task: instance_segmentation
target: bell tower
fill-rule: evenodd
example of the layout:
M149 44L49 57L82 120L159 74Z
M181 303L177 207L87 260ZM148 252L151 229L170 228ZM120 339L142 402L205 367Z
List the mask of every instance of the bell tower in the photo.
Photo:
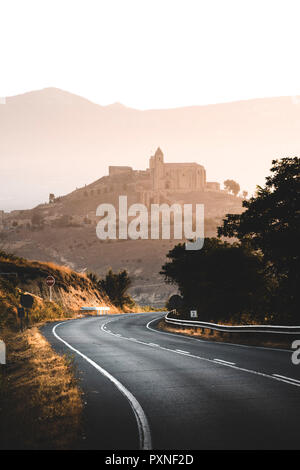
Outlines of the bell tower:
M154 155L150 159L150 167L152 179L152 186L153 190L157 190L162 188L163 187L164 167L164 157L163 153L160 148L161 147L158 147Z

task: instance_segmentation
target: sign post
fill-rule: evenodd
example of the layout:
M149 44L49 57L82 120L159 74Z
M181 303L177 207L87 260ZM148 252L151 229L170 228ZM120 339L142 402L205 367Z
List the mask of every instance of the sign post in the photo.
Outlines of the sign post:
M25 312L24 307L18 307L18 316L20 320L20 330L23 331L23 320L25 316Z
M55 284L55 278L53 276L49 275L46 279L46 284L48 285L49 289L49 294L50 294L49 296L51 302L52 300L52 288Z

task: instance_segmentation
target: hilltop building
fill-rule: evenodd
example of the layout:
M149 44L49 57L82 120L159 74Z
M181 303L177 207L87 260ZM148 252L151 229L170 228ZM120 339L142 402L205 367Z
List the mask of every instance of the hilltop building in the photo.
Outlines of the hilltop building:
M202 165L195 163L164 163L164 155L159 147L153 156L150 157L148 170L142 171L134 171L131 167L125 166L109 166L109 177L122 176L124 180L128 177L128 186L134 191L140 193L140 202L147 205L156 202L158 203L173 193L182 193L198 191L220 191L220 184L216 182L206 182L206 170Z

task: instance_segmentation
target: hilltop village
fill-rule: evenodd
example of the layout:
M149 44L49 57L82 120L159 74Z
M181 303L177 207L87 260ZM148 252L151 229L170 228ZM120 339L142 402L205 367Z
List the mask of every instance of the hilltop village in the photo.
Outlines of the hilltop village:
M206 181L206 169L198 163L165 163L163 151L159 147L149 161L149 167L145 170L135 170L128 166L109 166L108 170L109 174L84 187L78 188L67 195L58 197L53 194L49 193L49 202L42 204L31 210L20 210L7 213L0 210L0 231L15 230L20 227L27 228L36 228L47 225L56 227L74 225L97 224L96 209L98 205L105 202L118 205L118 195L127 195L129 205L138 202L144 204L148 207L153 203L166 203L170 204L199 203L205 204L205 218L221 217L228 212L241 212L241 198L233 196L226 191L220 189L220 183Z

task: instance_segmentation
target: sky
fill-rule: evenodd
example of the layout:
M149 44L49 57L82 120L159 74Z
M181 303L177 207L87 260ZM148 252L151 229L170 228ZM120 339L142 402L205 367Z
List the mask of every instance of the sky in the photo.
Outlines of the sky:
M60 88L82 96L98 104L105 105L116 102L139 109L166 108L224 102L263 97L289 95L300 95L300 70L299 51L300 37L299 18L300 8L299 1L253 0L204 0L104 0L50 0L0 0L0 98L47 87Z

